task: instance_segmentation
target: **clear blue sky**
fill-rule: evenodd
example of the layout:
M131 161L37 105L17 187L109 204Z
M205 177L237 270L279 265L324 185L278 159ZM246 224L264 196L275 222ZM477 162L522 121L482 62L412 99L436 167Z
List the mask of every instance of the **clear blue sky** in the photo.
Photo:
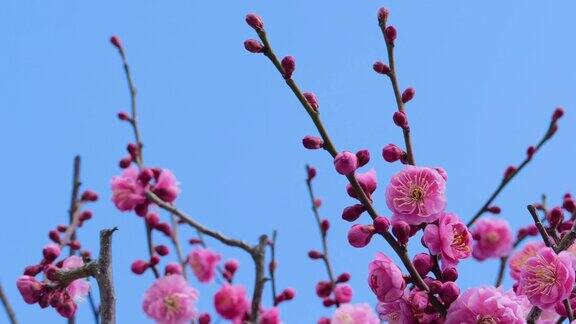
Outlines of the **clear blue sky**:
M115 119L116 112L130 105L119 58L108 42L110 34L119 34L125 42L140 95L140 111L147 163L173 169L183 186L178 205L200 221L233 236L254 242L259 234L278 229L279 287L293 286L298 291L296 300L281 307L286 323L308 323L327 313L314 293L314 283L326 276L321 264L308 260L306 252L320 244L304 186L304 163L318 166L317 192L325 200L321 213L332 221L330 243L335 271L351 271L355 290L354 302L375 302L366 284L367 265L376 251L390 252L382 240L375 240L369 248L358 250L347 245L345 233L350 225L340 220L341 209L353 201L344 193L345 179L334 172L328 154L303 150L299 139L315 131L310 121L268 61L244 51L242 42L255 34L243 23L246 12L261 13L278 54L297 57L296 79L303 89L317 92L324 121L339 149L370 149L381 186L375 195L376 208L386 215L383 187L400 166L387 164L379 156L384 144L401 142L401 132L390 123L394 105L389 83L370 69L373 62L384 57L386 51L375 18L379 6L391 7L391 22L398 27L397 58L401 85L416 87L416 98L408 106L417 161L422 165L443 166L448 172L448 208L468 220L499 182L505 166L522 160L526 147L541 138L554 106L565 105L567 112L557 135L498 199L505 217L516 228L530 220L524 206L539 199L541 193L548 193L552 203L558 203L562 194L574 188L575 81L574 3L570 1L538 2L381 1L327 2L299 0L279 3L266 1L110 1L88 2L7 0L0 12L0 72L0 132L3 178L0 244L3 248L0 277L23 323L63 323L56 313L23 304L13 284L25 265L37 261L50 228L66 220L73 155L83 155L83 183L101 193L102 199L93 209L96 216L79 234L86 246L97 248L97 233L100 228L118 226L114 247L119 323L142 322L142 294L152 281L151 274L135 278L128 269L132 260L145 255L143 224L134 216L117 212L110 201L109 184L132 133ZM461 267L461 287L493 283L498 262L465 261ZM211 242L225 255L241 259L240 279L251 286L253 271L248 258ZM211 308L213 288L201 287L201 309ZM80 323L91 323L86 303L79 310ZM191 237L192 231L183 231L183 239Z

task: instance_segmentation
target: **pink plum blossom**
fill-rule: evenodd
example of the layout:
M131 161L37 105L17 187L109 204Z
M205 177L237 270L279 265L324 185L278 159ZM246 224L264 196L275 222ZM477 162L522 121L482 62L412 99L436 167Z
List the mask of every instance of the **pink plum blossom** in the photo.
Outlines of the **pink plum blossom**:
M525 266L528 259L536 255L541 248L545 246L544 242L538 241L534 242L531 242L527 244L519 251L514 254L510 257L509 265L510 273L511 277L516 280L520 280L520 275L522 270Z
M429 223L435 221L444 209L446 203L444 194L446 180L434 169L423 167L419 167L409 166L393 176L387 188L386 195L386 200L388 207L394 214L393 220L400 220L415 225L423 223Z
M123 171L122 175L118 176L112 178L112 190L113 194L112 199L116 207L121 211L128 211L133 210L137 206L146 203L147 199L145 195L145 188L138 180L138 169L131 167Z
M199 281L205 283L212 282L215 276L215 270L217 266L221 259L220 255L213 251L207 248L198 248L191 252L188 259L192 269Z
M530 302L537 307L544 309L548 309L552 308L559 302L569 297L574 287L575 275L573 264L573 257L567 252L561 252L557 255L549 246L539 249L536 255L528 259L521 272L518 290L518 294L525 294Z
M160 198L164 201L170 203L174 201L177 197L180 192L179 184L176 179L174 175L170 170L166 169L162 169L160 173L157 178L156 183L152 186L151 190Z
M454 267L458 264L459 260L469 257L472 251L471 245L472 243L472 236L466 227L455 214L448 213L444 213L439 217L438 225L434 224L429 224L425 229L423 237L423 241L429 249L432 254L441 256L442 266L442 270Z
M336 301L341 304L345 303L349 303L352 299L353 295L353 290L351 286L347 284L338 284L334 289L334 293Z
M143 309L146 314L160 324L179 324L190 323L198 314L195 304L198 299L198 294L197 290L189 286L184 278L180 275L175 274L159 278L153 284L145 293L143 303Z
M381 320L391 324L415 324L416 322L411 306L408 303L404 298L402 298L390 303L378 303L376 310Z
M90 289L90 283L85 279L78 279L70 283L66 289L68 293L72 300L76 302L82 301L83 299L88 293ZM73 270L83 266L85 264L80 256L72 255L64 260L62 268L64 270Z
M525 324L525 312L523 306L513 292L503 293L500 289L493 287L479 287L468 289L449 307L445 324L459 324L492 323Z
M280 324L281 322L279 309L278 307L274 307L269 309L262 311L260 315L258 320L258 324Z
M367 197L371 197L372 193L377 189L377 177L376 172L373 168L370 171L363 173L356 174L355 176L360 185L367 196ZM347 183L346 188L348 195L354 198L358 198L356 192L353 187Z
M474 258L481 261L490 258L500 258L509 254L512 248L513 242L513 237L512 232L507 221L501 219L491 218L482 218L476 222L471 232L474 239L473 251L472 254Z
M337 308L333 315L331 319L331 324L379 324L380 322L378 318L374 313L371 306L368 304L365 303L361 304L344 304Z
M224 284L214 296L214 303L217 313L221 316L226 319L232 320L240 318L247 312L249 305L246 295L246 291L243 286L237 285Z
M33 304L38 302L44 291L44 285L36 280L36 278L27 275L23 275L17 279L16 283L17 287L25 302L29 304Z
M368 282L370 287L377 297L379 301L389 303L399 299L403 296L406 284L401 271L393 262L391 259L382 253L377 253L374 260L369 265L369 273Z

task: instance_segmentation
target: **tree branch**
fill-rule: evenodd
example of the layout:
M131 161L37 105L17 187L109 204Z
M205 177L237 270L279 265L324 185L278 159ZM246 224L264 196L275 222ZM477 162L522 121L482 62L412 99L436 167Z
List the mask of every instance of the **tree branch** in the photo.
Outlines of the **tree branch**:
M18 323L15 312L10 303L3 289L1 283L0 286L0 301L2 304L6 312L11 324L18 324Z
M277 232L275 229L273 232L271 241L269 245L270 245L271 260L268 269L271 283L272 295L272 303L274 306L278 305L275 275L275 270L277 265L276 262L276 257L275 248L277 236Z

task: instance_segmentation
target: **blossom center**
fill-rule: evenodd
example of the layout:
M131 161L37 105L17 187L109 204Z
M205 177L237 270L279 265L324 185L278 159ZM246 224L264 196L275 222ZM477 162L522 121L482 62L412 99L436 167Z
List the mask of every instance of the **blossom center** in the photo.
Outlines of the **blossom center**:
M498 322L492 316L488 315L484 315L479 317L476 323L479 324L497 324Z
M424 192L423 188L417 186L413 188L412 189L410 195L411 199L416 202L420 201L422 200L424 196Z
M164 304L166 308L169 313L174 313L178 312L180 305L178 299L171 295L164 298Z
M452 245L454 247L459 250L466 250L468 249L466 237L464 234L465 233L457 232L459 233L455 233L453 238Z
M534 293L539 293L548 294L552 288L556 283L556 273L555 268L551 265L543 263L546 262L542 260L539 265L533 266L529 266L528 270L530 274L529 279L526 286L528 291Z
M493 231L491 231L486 234L486 239L488 243L492 244L496 244L500 240L500 236L497 232Z

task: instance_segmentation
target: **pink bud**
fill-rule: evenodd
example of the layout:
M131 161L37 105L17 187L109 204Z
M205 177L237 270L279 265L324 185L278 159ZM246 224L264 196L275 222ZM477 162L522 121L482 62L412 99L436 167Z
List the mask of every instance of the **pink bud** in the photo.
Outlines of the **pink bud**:
M131 119L127 113L125 112L119 112L117 115L118 118L123 121L129 121Z
M304 92L303 95L308 103L313 109L314 111L318 111L319 105L317 98L314 93L310 92Z
M344 209L342 215L342 219L343 219L350 222L354 221L359 218L359 217L362 213L366 211L366 209L364 205L360 204L354 204L356 205L349 206Z
M71 318L75 315L77 308L77 306L75 302L71 300L68 300L68 301L64 303L57 307L57 312L62 316L66 318Z
M155 246L154 249L160 256L165 256L169 254L169 248L165 245L157 245L159 246Z
M202 313L198 318L198 324L210 324L211 322L211 318L209 314L207 313Z
M314 259L319 259L323 258L323 254L320 252L316 250L310 250L308 253L309 258Z
M60 243L60 236L58 232L59 231L53 230L52 229L49 233L49 237L52 241L56 243Z
M321 138L309 135L303 138L302 142L304 147L308 149L319 149L323 147L324 143L324 142Z
M561 107L557 107L553 113L552 118L553 121L555 122L562 117L563 117L564 113L564 109Z
M145 219L148 225L153 228L157 226L159 223L159 218L158 214L154 213L151 212L145 216Z
M403 155L404 157L404 152L397 146L393 144L388 144L383 148L382 155L385 161L390 162L390 163L395 162L402 158Z
M282 59L281 64L282 67L284 71L283 77L286 79L290 79L292 75L295 70L295 58L291 56L287 56Z
M326 281L320 281L316 284L315 288L317 296L322 298L327 297L331 294L332 290L332 285L330 282Z
M563 199L570 198L572 198L572 195L568 192L563 195Z
M324 300L323 298L323 306L328 307L330 307L337 303L336 302L335 300L329 298L325 298Z
M347 235L348 241L353 247L360 248L365 247L370 241L375 232L373 225L366 225L356 224L351 227Z
M358 162L358 166L359 168L367 164L370 160L370 154L368 150L364 149L357 152L356 153L357 160Z
M378 233L382 234L388 231L390 224L389 220L385 217L381 216L379 216L374 219L373 224L376 231Z
M29 276L33 277L40 273L42 271L43 267L43 265L39 265L31 265L26 267L23 274L27 276Z
M403 112L399 111L395 111L393 115L393 120L396 126L406 129L408 128L408 120L407 115Z
M294 299L296 291L292 288L286 288L286 289L282 291L281 295L282 295L284 300L290 300Z
M81 200L86 202L87 201L94 202L98 200L98 194L95 192L90 190L86 190L88 191L83 192L81 196Z
M179 274L179 275L183 273L183 270L181 266L177 263L175 263L173 262L166 265L165 270L165 274L168 275Z
M383 7L378 10L378 19L380 23L386 22L386 21L388 18L389 14L389 10L386 8Z
M504 173L504 180L506 180L510 178L510 177L514 175L517 169L516 167L512 166L508 166Z
M127 156L119 161L119 167L123 169L124 169L128 168L131 164L132 162L132 158L131 156Z
M414 98L415 94L415 89L413 88L407 88L402 94L401 99L403 103L406 103L410 101Z
M331 319L326 317L321 317L317 322L317 324L329 324L331 323Z
M451 267L447 269L446 269L442 272L442 276L445 282L446 281L450 281L454 282L457 280L458 276L458 272L456 268Z
M354 173L358 166L358 161L356 155L348 151L345 151L338 153L334 159L334 165L337 172L343 175L350 175Z
M337 283L341 283L348 282L350 279L351 275L348 273L346 272L339 275L336 280Z
M563 203L563 208L567 210L568 212L573 213L576 209L576 205L574 201L571 197L566 197L568 198L564 198Z
M60 254L60 247L56 244L53 243L46 245L43 250L43 256L47 263L50 263L56 259Z
M386 75L391 72L389 66L384 63L380 61L378 61L373 64L373 70L378 73L381 74Z
M460 290L458 286L453 282L450 281L448 282L443 283L439 293L442 300L448 305L455 301L458 297L460 293Z
M47 279L52 281L56 281L59 279L58 276L58 271L60 271L60 268L55 266L56 265L49 264L46 268L45 266L44 272Z
M189 244L195 245L197 244L201 244L203 241L197 238L193 238L189 240Z
M322 204L322 200L320 198L316 198L315 200L314 198L313 204L315 208L320 208Z
M231 259L227 261L226 262L224 265L225 270L230 273L233 274L236 272L239 266L239 262L238 261L234 259Z
M145 186L146 185L154 178L154 173L151 169L147 168L146 168L139 172L137 179L140 183Z
M25 275L18 278L16 282L17 287L25 302L29 304L33 304L39 301L40 297L41 297L44 290L44 285L36 280L35 278L30 276Z
M397 37L397 31L395 27L393 26L387 26L385 30L385 38L388 43L393 44Z
M166 235L166 236L171 237L172 235L172 231L171 226L167 223L158 223L155 228Z
M244 42L244 46L246 50L252 53L262 53L264 49L264 45L259 41L254 39L249 39Z
M306 167L307 175L307 180L310 181L316 176L317 172L315 168L307 165Z
M264 27L262 19L257 15L253 13L250 13L246 15L245 20L248 25L257 31L262 31Z
M539 232L535 224L531 224L527 229L527 235L532 236L536 236L540 233Z
M278 265L276 261L271 261L271 263L270 261L268 265L269 271L270 272L274 272L276 269Z
M432 269L433 265L433 261L430 255L426 253L422 253L418 254L414 257L412 262L418 273L422 276L426 276Z
M562 222L563 218L563 211L560 207L556 207L552 209L547 213L546 217L551 227L555 227Z
M79 216L80 221L84 222L92 218L93 215L91 211L87 210L84 210Z
M81 243L79 241L75 240L68 242L68 245L71 249L75 251L80 249L81 247Z
M572 228L573 222L569 220L567 221L562 223L558 226L558 230L561 232L568 231Z
M327 219L323 219L321 223L321 228L323 235L327 235L326 234L330 227L330 223Z
M536 148L533 146L529 146L527 149L526 153L528 158L528 159L532 159L532 158L536 151Z
M352 288L350 285L346 284L339 284L334 289L334 293L335 299L339 304L351 302L350 301L352 300L353 292Z
M410 236L410 225L407 223L403 221L397 221L392 224L392 232L394 235L398 240L400 244L405 244L407 243Z
M117 48L117 49L121 50L122 48L122 43L119 37L115 35L112 35L110 39L111 44Z
M149 267L150 266L149 263L143 260L137 260L133 262L131 266L131 271L136 274L139 275L143 274Z
M501 208L498 206L491 206L487 208L487 211L493 214L500 214L501 212Z
M62 225L58 225L57 227L57 231L63 233L67 230L68 226L66 225L60 224Z
M156 266L160 261L160 257L156 255L153 255L150 259L150 266Z

